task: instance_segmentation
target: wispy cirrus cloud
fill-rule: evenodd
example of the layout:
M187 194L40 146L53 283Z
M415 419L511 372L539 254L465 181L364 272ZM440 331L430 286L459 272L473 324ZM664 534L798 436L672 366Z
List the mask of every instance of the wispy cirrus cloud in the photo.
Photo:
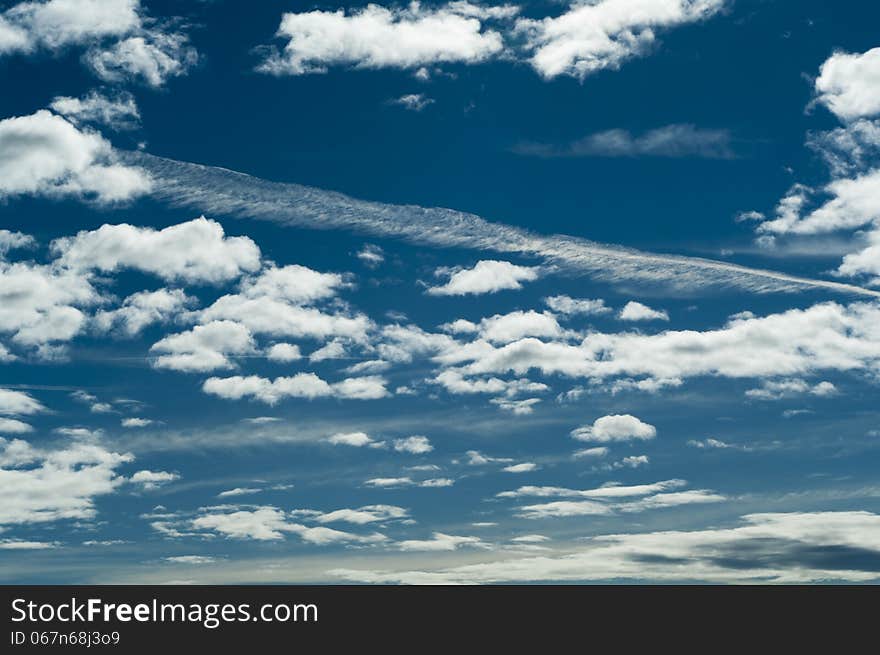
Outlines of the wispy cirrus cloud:
M523 142L511 148L516 154L546 158L585 157L641 157L731 159L736 156L732 146L732 136L728 130L700 128L690 124L672 124L637 134L620 128L601 131L563 145L534 142Z
M226 169L166 159L138 152L127 152L124 159L147 169L155 181L153 196L175 207L193 208L212 215L265 220L293 226L327 230L334 229L403 240L413 244L444 248L465 248L541 259L562 273L591 276L602 281L661 285L670 290L682 292L708 291L723 288L763 293L822 289L838 293L880 297L880 292L844 283L810 278L701 258L656 254L564 235L541 235L519 227L488 221L475 215L444 208L428 208L411 205L393 205L354 199L344 194L296 184L271 182Z

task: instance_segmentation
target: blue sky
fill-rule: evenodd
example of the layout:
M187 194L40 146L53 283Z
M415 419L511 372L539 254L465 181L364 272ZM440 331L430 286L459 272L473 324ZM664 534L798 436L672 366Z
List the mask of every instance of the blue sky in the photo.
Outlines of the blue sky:
M880 53L874 29L880 11L859 3L703 0L601 0L577 3L315 5L295 2L48 1L3 4L0 19L0 275L0 580L17 583L860 582L875 581L880 561L877 386L880 364Z

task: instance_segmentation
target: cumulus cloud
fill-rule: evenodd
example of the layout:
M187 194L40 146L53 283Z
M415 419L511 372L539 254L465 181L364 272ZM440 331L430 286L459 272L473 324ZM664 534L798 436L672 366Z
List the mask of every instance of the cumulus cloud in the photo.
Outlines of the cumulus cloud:
M186 34L166 30L169 21L164 25L146 15L138 0L45 0L20 2L0 14L0 54L29 54L43 50L57 52L67 47L84 46L89 48L83 59L100 78L112 82L138 80L155 87L161 86L169 78L186 73L198 60L197 52L188 43Z
M359 535L323 527L313 527L290 521L287 515L280 509L268 506L252 509L237 509L207 508L204 514L191 520L191 527L200 530L209 530L231 538L263 541L282 540L285 533L292 533L298 536L305 542L320 545L343 542L376 543L386 539L382 534Z
M93 90L85 96L80 98L65 96L55 97L49 105L52 110L76 125L89 124L97 124L104 125L116 130L130 130L139 127L140 113L133 95L127 92L119 92L111 97Z
M591 538L579 549L527 558L499 557L489 561L450 568L442 565L428 570L336 570L335 575L349 580L371 583L458 584L521 583L543 581L658 580L670 582L761 583L802 583L836 581L864 582L877 580L875 559L880 553L880 516L870 512L842 511L750 514L742 517L738 525L719 528L604 535Z
M0 388L0 415L9 416L26 416L46 412L47 408L40 402L28 393L9 389Z
M516 28L526 39L526 50L531 53L530 64L546 79L565 74L582 79L591 74L604 69L618 69L627 59L644 54L655 44L657 31L703 20L719 12L726 5L725 0L602 0L586 4L575 3L559 16L539 19L523 18L517 21Z
M165 484L180 479L179 474L163 471L140 470L133 474L130 479L131 484L139 485L145 490L154 490Z
M407 551L425 551L429 552L448 551L453 551L463 547L470 547L485 548L490 547L477 537L451 535L439 532L434 532L429 540L407 540L399 542L397 546L400 550Z
M340 338L355 341L364 341L373 324L364 314L343 312L329 313L312 306L319 301L330 299L349 284L343 275L335 273L322 273L303 266L295 265L280 267L270 265L254 278L245 278L240 285L239 292L222 296L199 314L202 321L226 319L237 321L245 325L255 334L264 334L276 337L325 339ZM344 347L342 342L329 342L325 347L338 349L341 357ZM310 360L318 361L319 354L312 353Z
M206 372L236 366L229 356L250 354L255 351L255 344L252 336L245 326L231 321L215 321L204 325L198 325L188 331L168 336L154 344L149 351L159 354L152 362L154 367L187 372Z
M227 399L238 400L249 397L271 405L287 398L301 398L310 399L332 397L344 399L372 400L386 397L389 393L385 387L386 380L378 376L369 376L350 378L332 384L327 382L313 373L299 373L291 377L278 377L273 380L254 375L224 378L212 377L205 381L202 388L205 393Z
M492 260L480 260L473 268L452 270L440 269L437 274L447 273L450 277L447 283L440 286L432 287L427 290L427 294L454 296L493 293L502 290L517 290L522 288L522 282L536 280L539 276L540 268L521 266L504 261Z
M559 500L517 507L518 516L531 519L556 518L592 515L606 515L618 512L633 513L685 505L723 502L726 497L709 490L676 490L688 484L683 480L674 479L647 484L625 486L612 483L593 489L581 490L543 486L523 486L516 490L498 493L498 498L542 497L573 498L577 500Z
M570 433L573 438L582 441L588 441L604 443L637 440L649 440L655 438L657 432L655 427L642 421L634 416L626 414L604 416L595 420L592 425L579 427Z
M349 433L339 433L332 435L325 440L332 445L343 445L355 447L371 446L372 447L382 443L374 440L367 434L363 432L353 432Z
M605 301L601 299L577 299L562 295L555 296L544 298L544 302L550 309L559 314L566 315L600 315L610 313L611 309L605 305Z
M139 0L47 0L22 2L11 7L0 15L0 54L19 52L30 52L39 48L45 48L54 50L70 45L88 43L99 39L122 36L139 27L141 23Z
M508 411L517 416L528 415L534 413L534 406L540 403L541 399L537 398L533 398L513 400L508 398L494 398L489 401L503 410Z
M413 454L425 454L435 450L426 436L416 435L400 439L395 439L393 443L393 447L395 451Z
M0 434L21 434L28 433L33 431L33 427L29 424L19 420L15 419L0 417Z
M148 326L157 323L163 323L178 316L186 308L196 302L195 298L188 296L181 289L160 289L152 292L146 291L137 292L127 297L118 308L111 310L103 310L96 312L93 319L95 327L102 331L118 330L128 336L135 336Z
M154 29L147 29L138 34L119 41L105 48L92 48L84 58L97 76L108 82L118 83L131 80L139 81L153 87L161 87L171 78L185 75L200 60L196 49L189 45L188 35L180 33L168 33Z
M423 94L406 94L397 98L390 100L388 104L397 105L409 111L419 112L435 102L435 100Z
M744 394L749 398L761 400L775 400L808 394L821 397L828 397L836 394L837 390L834 384L827 381L823 381L816 384L810 384L803 379L793 378L792 379L770 380L763 381L761 387L747 390Z
M385 261L385 255L382 248L373 244L365 244L361 250L356 254L357 258L363 262L368 268L376 268Z
M408 477L397 477L395 478L375 478L369 479L364 482L366 486L382 488L389 488L409 486L414 484L412 479Z
M869 276L869 283L875 286L880 285L880 227L869 232L867 236L868 245L860 250L846 255L838 269L839 274L850 277Z
M155 422L153 420L136 417L129 417L121 420L122 427L129 428L138 428L147 427L153 424Z
M800 185L795 185L777 205L776 217L759 224L756 231L768 236L789 234L800 235L814 235L858 228L869 224L878 218L877 200L880 195L880 169L875 169L855 177L834 179L821 190L830 199L810 210L814 190Z
M664 310L656 310L644 304L634 301L629 301L624 307L619 314L619 319L627 321L645 321L654 320L669 321L668 313Z
M508 343L528 336L552 338L562 336L562 330L554 316L548 312L539 313L532 310L526 311L517 311L482 319L478 328L480 336L488 341L495 343Z
M731 146L731 136L728 130L699 128L689 124L672 124L636 135L622 129L612 129L592 134L562 146L544 143L524 142L517 145L512 149L517 154L547 158L566 157L646 157L726 159L734 158L735 154Z
M46 110L40 110L30 115L13 117L0 120L0 198L27 194L54 197L74 196L104 203L124 201L149 192L152 187L151 179L145 170L138 167L121 164L109 142L96 132L78 128L63 118Z
M342 9L335 11L315 11L283 14L277 37L288 41L281 52L270 48L265 59L258 67L259 71L276 75L297 75L326 72L330 66L352 66L360 68L411 68L440 63L479 63L500 52L503 47L502 36L496 31L483 28L481 18L491 18L484 8L464 2L455 2L437 7L425 7L416 2L400 8L388 8L373 4L347 13ZM502 15L512 16L516 9L502 10Z
M814 82L818 100L839 118L848 120L880 114L880 48L874 48L866 52L855 54L837 51L822 64L819 75Z
M96 230L79 232L76 236L57 239L52 244L52 248L59 258L59 264L73 269L111 272L128 268L152 274L166 280L180 280L196 283L220 283L240 277L244 273L258 270L260 266L260 250L249 237L226 237L221 224L202 217L159 230L126 224L104 225Z
M267 356L270 360L284 363L298 360L303 358L299 348L296 344L282 343L271 345L267 352Z
M397 506L380 504L366 506L355 509L340 509L325 513L319 513L313 517L314 521L321 523L346 522L358 525L408 518L409 514L406 509Z
M530 462L524 462L520 463L506 466L502 470L509 473L524 473L536 471L538 467L536 463Z
M3 502L0 506L0 524L46 523L64 519L92 519L96 513L94 502L97 497L112 493L126 480L115 471L118 467L133 460L132 455L111 452L92 444L76 443L64 448L47 450L35 448L25 441L15 439L10 441L0 438L0 486L4 489Z
M533 369L549 374L588 378L596 382L614 377L680 380L697 376L716 376L736 378L802 375L828 370L876 372L880 357L880 307L872 303L854 303L846 306L835 303L820 303L804 309L795 309L762 317L747 315L734 316L724 327L705 331L666 331L658 334L622 333L591 333L578 346L527 338L496 348L486 342L475 348L466 345L434 357L437 361L458 364L458 372L469 377L509 371L521 375Z

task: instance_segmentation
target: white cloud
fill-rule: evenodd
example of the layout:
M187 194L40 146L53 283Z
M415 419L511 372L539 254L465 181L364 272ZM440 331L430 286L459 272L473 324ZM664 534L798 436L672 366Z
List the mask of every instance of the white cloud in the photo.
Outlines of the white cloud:
M284 533L294 533L307 543L321 545L342 542L376 543L386 539L383 535L376 533L363 536L324 527L311 527L289 521L285 513L274 507L266 506L250 510L222 510L218 508L207 508L206 513L194 519L190 523L193 528L203 530L212 530L231 538L265 541L280 540L284 538Z
M601 299L577 299L564 295L555 296L544 298L544 302L552 311L565 315L600 315L609 313L611 309L605 305L605 301Z
M31 541L7 539L0 539L0 549L9 550L38 550L56 548L59 544L55 542L49 542Z
M462 584L521 583L543 581L657 580L669 582L762 583L815 583L833 581L868 582L878 579L872 557L880 552L880 516L862 511L749 514L743 517L739 525L688 531L679 530L594 536L581 548L538 557L519 558L501 557L489 561L450 568L442 564L431 570L398 571L340 570L335 574L346 579L369 583ZM852 553L859 553L868 559L853 558Z
M373 487L386 488L408 486L412 485L413 483L412 479L408 477L399 477L395 478L377 478L369 479L364 482L365 485Z
M138 0L48 0L22 2L0 14L0 55L14 53L33 53L43 49L56 52L70 46L89 46L83 59L99 77L112 83L135 79L158 88L169 78L186 73L198 60L197 52L189 46L187 35L175 32L166 32L158 22L146 16Z
M88 321L81 309L104 301L102 295L94 288L86 275L56 267L24 263L7 264L0 260L0 332L12 333L14 342L21 345L39 347L54 341L67 341L81 332Z
M82 231L75 236L57 239L52 244L52 249L59 257L59 264L76 269L110 272L130 268L156 275L165 280L182 280L195 283L218 283L231 280L260 267L260 250L249 237L226 237L221 224L203 217L158 230L126 224L111 225L106 224L94 231Z
M365 244L361 250L356 255L368 268L376 268L385 261L385 255L382 248L373 244Z
M427 479L419 482L419 486L425 488L437 488L453 486L454 484L454 480L449 478L435 478L431 479Z
M572 457L576 459L585 458L601 458L607 456L610 451L610 449L606 447L593 447L591 448L581 449L573 453Z
M93 90L88 94L81 98L66 96L56 96L50 104L50 108L56 113L64 117L69 121L77 125L93 123L104 125L117 130L126 130L135 129L139 126L140 118L140 113L133 95L127 92L119 92L112 98Z
M541 402L541 399L533 398L514 400L507 398L494 398L489 401L503 410L508 411L517 416L528 415L534 413L534 406Z
M397 506L380 504L361 507L357 509L341 509L317 515L313 519L320 523L345 522L360 525L376 522L407 518L409 514L407 510Z
M27 423L16 419L6 418L0 417L0 434L25 434L33 431L33 427Z
M582 500L554 501L517 507L518 515L529 519L554 518L593 515L605 515L617 512L633 513L692 504L716 503L726 500L724 496L708 490L693 490L673 491L686 485L686 481L674 479L648 484L627 486L608 484L594 489L580 490L552 487L523 486L516 490L496 494L500 498L541 497L557 497L578 498Z
M793 379L769 380L763 381L760 388L749 389L744 393L747 397L760 400L777 400L805 394L809 394L821 397L831 396L837 393L836 386L826 380L812 385L801 379Z
M761 223L757 229L766 235L781 234L813 235L858 228L869 224L880 217L877 207L880 196L880 169L876 169L852 178L835 179L824 187L823 192L831 198L810 212L804 212L813 190L798 184L777 204L776 218Z
M284 363L298 360L303 357L298 346L294 344L284 343L277 343L270 347L267 352L267 356L270 360Z
M295 265L280 267L269 265L256 277L243 279L238 293L224 295L200 314L202 321L222 319L234 320L246 325L254 334L266 334L278 337L326 339L335 337L364 342L367 333L374 325L364 314L335 313L329 314L310 306L319 301L332 298L343 288L350 286L344 275L333 273L322 273L303 266ZM344 346L340 343L332 347L341 350ZM312 361L317 361L313 352Z
M664 310L657 310L636 301L630 301L624 306L619 315L619 319L627 321L647 321L654 320L669 321L668 313Z
M129 417L121 420L122 427L129 428L138 428L147 427L153 424L155 422L153 420L136 417Z
M61 449L45 450L34 448L24 441L0 439L0 486L3 490L3 502L0 506L0 524L16 524L49 522L65 519L91 519L95 514L94 501L96 497L112 493L126 479L116 474L117 467L134 459L131 455L110 452L96 445L77 443Z
M140 26L139 0L49 0L43 2L37 1L21 2L0 14L0 54L12 52L29 52L41 47L54 50L65 46L87 43L101 38L122 36Z
M549 158L574 157L662 157L675 158L692 157L712 159L731 159L736 156L731 146L731 133L724 129L707 129L688 124L672 124L636 135L622 129L612 129L592 134L562 146L543 143L523 142L512 148L516 154Z
M13 416L32 415L48 411L45 406L26 392L0 388L0 415Z
M406 94L402 96L391 100L390 99L389 104L400 106L409 111L420 112L435 101L435 100L423 94Z
M461 372L454 369L447 369L437 374L433 381L443 386L451 394L502 393L509 398L513 397L521 393L539 393L550 389L546 384L533 382L525 378L509 380L504 380L495 377L478 379L466 379ZM511 404L507 409L516 408L516 404ZM535 403L531 402L521 406L526 407Z
M595 488L584 490L579 490L550 486L522 486L514 491L499 492L496 496L502 498L539 497L562 497L585 498L603 500L617 500L622 498L639 497L680 488L686 486L687 481L679 479L672 479L653 483L636 485L623 485L611 483Z
M723 328L705 331L668 331L651 335L635 333L590 333L579 346L527 338L496 348L484 342L478 350L464 345L456 351L435 357L438 362L469 363L458 370L465 375L481 375L511 371L521 375L534 368L544 373L589 378L595 383L606 378L624 376L628 378L681 379L697 376L719 376L736 378L802 375L824 370L872 372L880 362L880 306L870 303L855 303L846 306L835 303L821 303L809 307L761 317L746 315L733 317Z
M318 362L330 359L338 359L346 357L347 353L345 347L341 341L334 340L314 351L309 355L310 362Z
M574 4L561 16L536 19L523 18L517 21L516 29L526 37L526 47L532 54L530 63L545 79L564 74L582 78L603 69L618 69L627 59L644 54L655 43L657 30L699 21L714 15L726 5L725 0L600 0L586 4Z
M382 442L377 442L364 432L354 432L350 433L338 433L331 436L325 440L332 445L344 445L356 447L373 446Z
M212 377L205 381L202 388L205 392L222 398L239 400L248 396L271 405L285 398L303 398L310 399L326 397L366 400L383 398L388 395L385 379L377 376L368 376L356 378L348 378L332 384L325 381L313 373L299 373L291 377L279 377L272 380L253 375L245 377L237 376L226 378Z
M865 275L873 276L870 280L870 285L880 285L880 227L869 232L867 236L868 245L859 251L846 255L838 269L838 273L845 276L853 277Z
M0 198L25 194L42 195L53 197L71 196L92 199L104 203L124 201L149 192L152 187L151 179L144 169L117 163L113 148L98 132L81 130L63 118L43 109L31 115L13 117L0 120Z
M536 471L538 467L536 463L530 462L525 462L521 463L507 466L502 469L503 471L511 473L524 473Z
M655 427L642 421L634 416L626 414L624 415L608 415L595 420L592 425L579 427L570 433L573 438L582 441L589 441L602 443L653 439L657 432Z
M880 113L880 48L874 48L864 53L856 54L836 52L823 63L815 83L817 99L838 117L844 120L850 120L861 117L868 117Z
M483 548L489 547L482 540L476 537L451 535L438 532L433 532L431 539L425 540L407 540L399 542L397 545L400 550L407 551L425 551L429 552L452 551L464 546Z
M481 9L467 3L452 3L434 8L424 7L417 3L412 3L406 7L389 8L373 5L347 13L342 9L334 12L316 11L283 14L277 37L289 40L282 52L272 50L257 70L277 75L289 74L324 73L329 66L353 66L361 68L416 68L427 64L444 63L478 63L496 54L503 49L502 37L497 31L482 29L480 18Z
M259 488L238 487L220 492L217 494L218 498L236 497L246 495L252 495L260 492L263 490Z
M324 273L299 265L289 265L281 267L270 264L255 277L243 279L241 285L241 294L248 298L269 298L294 302L298 304L310 304L319 300L331 298L348 285L343 275L336 273Z
M522 288L522 281L534 281L539 277L540 267L533 267L519 266L506 261L490 260L480 260L473 268L452 270L440 269L437 274L447 273L451 276L445 285L429 288L426 292L432 295L445 295L454 296L474 294L493 293L502 290L517 290Z
M163 323L178 316L184 309L196 302L195 298L188 296L181 289L160 289L152 292L146 291L137 292L127 297L118 308L111 310L102 310L95 313L93 320L96 327L103 332L117 329L127 336L135 336L148 326L155 323Z
M139 485L145 490L152 490L170 482L178 480L180 478L179 474L162 471L140 470L133 474L130 479L131 483Z
M252 336L246 327L231 321L215 321L204 325L198 325L188 331L168 336L152 345L149 351L159 354L153 362L153 367L188 372L205 372L237 366L228 357L236 355L245 355L255 351L255 346Z
M413 454L425 454L434 450L428 438L424 436L418 435L400 439L395 439L393 443L393 447L395 451Z
M11 250L21 248L29 248L34 246L36 242L32 236L19 232L15 232L4 229L0 229L0 260Z
M195 555L183 555L181 556L171 556L163 558L166 561L174 564L197 565L202 565L214 563L217 559L211 556Z
M520 339L527 336L555 338L562 335L562 330L554 316L548 312L539 313L532 310L527 311L517 311L482 319L479 328L479 335L488 341L495 343L506 343Z
M475 450L470 450L466 452L467 458L468 456L467 464L473 466L480 466L495 462L502 463L508 463L514 460L507 458L502 458L492 457Z
M199 60L197 51L189 45L188 36L180 33L166 33L158 30L148 29L136 35L121 40L106 48L93 48L87 53L85 60L99 78L108 82L118 83L130 80L140 81L152 87L161 87L171 78L185 75Z

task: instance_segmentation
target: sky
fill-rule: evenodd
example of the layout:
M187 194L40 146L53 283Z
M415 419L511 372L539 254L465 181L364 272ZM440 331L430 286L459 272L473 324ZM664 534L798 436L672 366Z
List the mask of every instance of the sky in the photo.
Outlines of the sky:
M0 579L7 583L389 583L870 583L880 578L880 147L880 9L855 0L585 0L580 2L319 4L269 1L34 0L0 3Z

